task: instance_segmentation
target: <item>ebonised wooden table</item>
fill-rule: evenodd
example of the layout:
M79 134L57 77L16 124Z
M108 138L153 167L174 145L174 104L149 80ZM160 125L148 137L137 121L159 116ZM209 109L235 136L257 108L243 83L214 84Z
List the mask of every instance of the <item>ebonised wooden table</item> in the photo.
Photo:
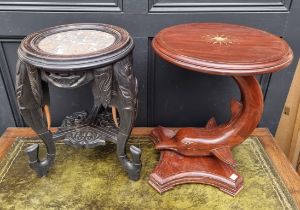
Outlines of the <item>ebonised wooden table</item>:
M188 183L202 183L212 185L233 196L237 194L243 187L243 179L234 168L236 164L231 152L232 148L242 143L258 125L263 112L263 97L261 89L255 75L279 71L291 63L293 56L292 51L286 42L281 38L261 30L238 25L215 23L193 23L174 26L164 29L157 34L153 40L152 45L155 51L159 56L167 61L185 69L203 73L228 76L232 76L241 91L241 100L231 99L231 119L225 124L217 125L215 118L209 120L205 128L183 128L176 132L166 128L158 127L151 132L154 139L155 148L161 152L160 161L150 176L150 184L161 193L170 189L179 184Z
M28 125L34 130L47 146L47 157L43 160L39 160L39 144L31 145L27 150L30 166L40 176L46 175L49 168L54 162L56 150L54 140L63 138L67 144L77 147L84 147L89 148L102 145L109 141L117 144L117 154L123 167L128 173L130 179L135 180L139 179L141 166L140 158L141 152L139 148L131 146L132 161L126 156L126 143L131 132L137 114L137 81L133 74L132 65L132 52L134 45L133 40L127 31L119 27L103 24L85 24L81 23L53 27L28 35L22 42L18 50L19 59L17 64L16 87L17 100L21 114ZM94 98L94 105L91 112L77 112L63 120L62 125L54 135L49 129L51 122L49 107L50 101L48 87L48 83L61 88L74 88L84 85L92 81L92 90ZM112 114L107 108L113 107ZM117 110L118 111L120 123L118 123Z

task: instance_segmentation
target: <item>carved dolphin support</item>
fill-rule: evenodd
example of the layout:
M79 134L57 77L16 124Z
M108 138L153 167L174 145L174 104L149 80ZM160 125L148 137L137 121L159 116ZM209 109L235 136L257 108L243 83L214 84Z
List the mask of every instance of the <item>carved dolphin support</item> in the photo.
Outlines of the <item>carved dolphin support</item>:
M119 61L113 65L113 71L115 82L119 85L115 85L117 88L116 92L119 96L112 99L116 100L112 103L115 104L120 116L119 131L117 138L117 151L118 157L122 165L128 173L129 178L133 180L138 180L140 176L141 164L141 159L140 161L141 154L141 150L135 146L131 145L129 149L132 157L132 161L127 157L126 152L126 144L130 135L136 116L137 108L137 101L136 97L137 93L137 81L133 74L132 67L131 55L130 55Z
M217 126L214 118L210 119L205 128L185 128L181 129L176 133L161 127L153 131L152 134L156 140L155 145L156 149L160 150L164 150L166 149L176 151L176 152L186 156L206 156L213 155L230 165L235 166L236 164L231 154L231 149L244 141L248 137L258 124L261 118L263 110L263 96L259 84L254 76L235 76L233 77L240 89L241 95L241 103L236 100L232 100L231 105L231 111L232 113L231 120L227 123Z
M43 97L43 88L45 94L47 91L48 85L41 83L40 72L35 68L21 61L17 61L16 88L16 92L18 105L22 116L27 124L33 128L33 129L43 141L45 143L47 150L47 154L44 160L39 160L39 145L35 144L27 148L26 151L29 157L29 164L32 169L36 172L38 176L45 176L48 170L53 163L55 158L56 151L55 144L52 138L52 133L48 130L47 125L45 121L45 116L43 115L42 108L49 101L47 93ZM49 118L48 121L49 124Z

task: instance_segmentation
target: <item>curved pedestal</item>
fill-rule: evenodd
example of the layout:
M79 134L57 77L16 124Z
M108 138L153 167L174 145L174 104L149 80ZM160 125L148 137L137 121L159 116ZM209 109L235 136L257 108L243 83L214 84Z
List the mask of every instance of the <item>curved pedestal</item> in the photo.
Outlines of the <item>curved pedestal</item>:
M182 128L176 133L171 130L161 127L156 128L152 132L153 140L156 149L161 151L161 156L160 161L151 175L149 183L157 190L161 193L179 184L188 183L199 183L208 184L217 187L231 195L236 195L242 187L243 178L236 172L234 168L237 164L232 155L231 149L240 144L250 135L260 121L263 109L263 96L259 84L254 76L233 76L240 89L241 95L241 102L234 100L231 101L231 109L232 115L229 122L221 125L217 125L215 119L211 118L208 122L205 128Z

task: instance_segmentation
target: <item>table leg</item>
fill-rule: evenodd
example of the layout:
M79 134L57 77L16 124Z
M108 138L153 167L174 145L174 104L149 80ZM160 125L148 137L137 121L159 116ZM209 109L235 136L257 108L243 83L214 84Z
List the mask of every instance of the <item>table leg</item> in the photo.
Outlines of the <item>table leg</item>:
M116 81L117 85L117 92L115 98L115 104L118 110L120 117L120 121L119 130L117 138L117 153L120 161L125 170L127 171L130 179L134 180L138 180L140 176L141 164L140 158L141 154L141 150L134 146L130 146L130 150L132 157L132 161L130 161L126 154L126 145L132 129L136 117L137 101L137 81L133 74L132 67L132 60L131 56L128 56L122 60L117 62L113 67L114 71L114 77Z
M43 141L46 146L47 151L47 155L44 160L40 160L39 155L39 145L35 144L27 148L26 151L29 157L29 164L32 169L36 171L37 175L41 177L46 175L48 170L53 163L55 158L56 151L55 144L52 138L52 133L48 129L44 117L42 110L42 106L49 101L47 93L43 99L43 88L48 88L46 84L42 85L40 73L37 69L23 62L18 61L17 65L16 84L16 92L18 105L21 113L25 121L38 135Z
M102 106L106 109L111 102L112 79L112 66L110 65L111 66L107 66L97 69L94 70L94 80L92 83L92 89L94 100L94 104L91 112L87 120L89 122L94 122Z
M208 184L218 187L231 195L235 195L242 187L242 177L235 172L234 168L237 164L232 156L231 149L240 144L249 136L256 127L261 118L263 110L263 96L259 84L254 76L233 76L240 89L241 95L241 102L232 99L231 106L232 115L230 121L221 125L217 125L214 118L210 119L205 128L182 128L176 133L171 130L161 127L157 128L152 131L152 135L154 139L155 148L161 151L161 160L150 176L150 184L156 188L159 192L163 192L178 184L193 182Z

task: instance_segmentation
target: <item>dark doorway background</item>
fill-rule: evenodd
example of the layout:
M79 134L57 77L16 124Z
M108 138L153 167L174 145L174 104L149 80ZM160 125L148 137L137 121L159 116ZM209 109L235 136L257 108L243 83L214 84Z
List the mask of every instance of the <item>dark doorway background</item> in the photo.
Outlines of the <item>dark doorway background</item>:
M295 58L293 64L283 71L270 75L258 76L265 96L265 110L260 126L270 128L273 133L275 132L300 53L300 25L298 21L300 17L300 1L284 0L87 0L41 1L35 0L23 1L0 0L0 130L1 134L7 126L24 126L22 119L17 110L14 91L16 55L16 51L21 39L29 33L48 27L56 25L79 22L101 22L121 26L128 30L134 38L135 42L134 59L134 70L139 82L139 111L136 126L154 126L158 125L171 126L203 126L210 117L215 116L218 122L225 122L229 116L229 104L231 97L239 98L238 89L230 77L213 76L185 71L158 58L151 49L151 40L156 33L163 28L172 25L190 22L223 22L247 25L269 31L287 40L294 50ZM91 109L92 99L89 85L73 90L63 90L51 86L51 108L54 127L58 126L65 115L77 111Z

